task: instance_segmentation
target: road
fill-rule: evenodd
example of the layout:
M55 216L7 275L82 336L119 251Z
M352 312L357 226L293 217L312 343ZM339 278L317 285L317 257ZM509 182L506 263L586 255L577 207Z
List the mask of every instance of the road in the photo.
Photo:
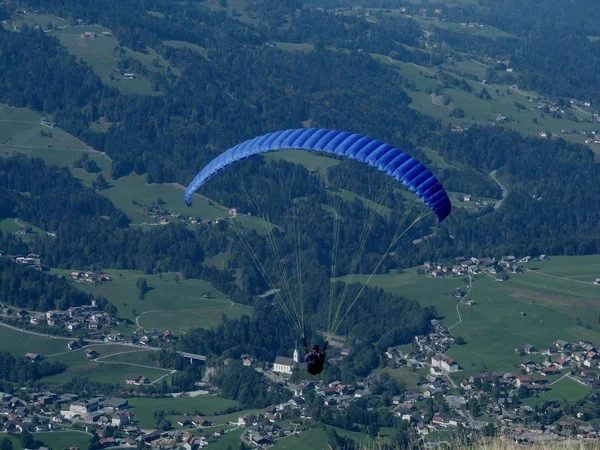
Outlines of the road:
M448 327L448 330L450 330L458 325L462 323L462 317L460 313L459 306L462 302L463 299L468 297L471 291L473 282L471 274L468 274L468 276L469 282L467 291L463 297L457 302L456 307L457 314L459 319L458 322ZM463 329L463 332L468 339L471 339L465 331Z
M535 270L536 271L529 269L525 269L526 272L535 273L544 276L562 280L579 283L582 284L590 285L594 285L594 283L585 281L577 280L570 278L562 277L549 274Z
M89 339L84 340L89 343L104 345L111 345L122 346L131 348L135 348L146 351L152 350L159 351L163 349L159 347L147 346L129 343L115 342L107 342L103 340ZM39 336L48 339L55 339L71 341L77 338L71 337L55 336L32 331L19 328L0 321L0 326L24 333ZM206 356L182 351L177 351L181 356L188 358L193 358L199 360L206 360Z
M506 198L508 192L505 186L500 183L496 177L498 171L494 170L489 173L489 175L498 185L501 189L502 195L501 199L497 201L494 205L494 209L498 209Z

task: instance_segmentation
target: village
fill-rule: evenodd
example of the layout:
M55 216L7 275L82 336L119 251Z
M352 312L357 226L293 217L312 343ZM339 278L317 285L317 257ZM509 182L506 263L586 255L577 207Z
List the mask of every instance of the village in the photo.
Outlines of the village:
M570 439L593 439L600 436L600 426L588 421L595 418L584 411L571 415L562 410L558 402L551 402L552 421L546 411L523 404L527 398L552 389L552 385L564 376L592 388L600 388L600 356L594 344L588 341L570 342L558 340L540 351L528 343L515 350L523 358L518 370L507 372L489 372L468 374L461 378L459 364L444 354L454 342L447 329L438 321L432 334L415 337L413 349L406 353L389 347L384 356L396 367L427 368L429 373L415 386L408 387L391 399L390 409L397 417L410 423L425 442L428 435L438 431L462 429L471 433L493 424L497 431L515 442L535 442ZM134 447L143 443L147 448L181 448L192 450L208 446L232 430L243 428L241 441L255 448L265 448L278 440L304 432L311 427L311 398L322 397L322 407L343 410L358 401L370 406L381 406L381 396L373 394L372 389L379 381L379 376L373 374L363 382L349 384L308 380L292 383L291 376L299 367L299 355L295 353L294 358L277 357L273 364L258 370L266 375L276 375L278 382L293 394L291 400L267 407L263 412L250 414L240 411L240 415L223 424L202 415L180 415L172 418L170 426L156 429L140 428L127 398L84 398L71 393L56 394L52 392L27 390L17 396L0 393L0 412L3 430L8 432L49 431L70 428L80 429L98 434L102 447ZM209 396L219 391L207 382L197 383ZM253 361L249 355L243 355L244 364L252 367Z
M537 257L526 256L521 258L512 255L504 256L498 260L494 257L479 258L473 257L469 258L461 257L455 257L453 263L440 262L440 263L426 261L423 265L423 267L418 269L418 273L435 277L461 277L484 274L492 277L497 281L505 281L509 279L509 274L515 274L533 270L538 270L533 268L525 268L522 264L533 262L544 261L548 259L547 255L542 254Z
M447 328L434 320L435 332L414 338L413 350L405 353L395 348L388 348L384 353L392 368L409 368L414 371L425 368L428 372L415 387L407 387L402 394L393 397L391 408L398 417L411 423L423 438L437 431L463 429L472 432L492 424L499 433L519 443L575 438L580 439L594 439L600 436L600 426L585 422L593 418L589 412L579 412L572 417L562 411L558 402L552 402L554 421L545 421L546 412L525 404L523 400L551 390L556 382L566 377L592 390L600 388L600 355L594 344L586 340L572 343L560 339L540 351L529 343L514 351L522 357L520 365L512 371L474 373L461 376L462 369L457 362L444 354L455 342ZM296 385L285 383L300 399L309 389L324 397L324 406L340 409L348 408L352 402L363 399L371 405L380 404L378 398L368 388L378 381L379 376L371 375L365 382L348 385L338 382L328 383L305 381ZM277 357L273 365L273 373L291 374L297 365L294 358Z

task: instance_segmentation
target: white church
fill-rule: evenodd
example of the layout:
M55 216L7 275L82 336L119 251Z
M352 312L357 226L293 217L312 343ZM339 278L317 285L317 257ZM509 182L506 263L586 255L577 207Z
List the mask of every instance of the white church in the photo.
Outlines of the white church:
M297 348L293 351L293 358L285 357L281 356L277 356L273 364L273 372L285 374L291 374L296 366L296 365L300 363L300 355Z

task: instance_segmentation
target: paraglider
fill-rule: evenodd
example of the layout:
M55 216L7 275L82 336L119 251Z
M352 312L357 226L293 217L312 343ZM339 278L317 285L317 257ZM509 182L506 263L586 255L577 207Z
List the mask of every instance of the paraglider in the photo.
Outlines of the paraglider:
M320 152L352 159L372 167L392 177L421 199L436 216L439 223L450 214L452 208L450 200L442 185L431 171L416 159L394 146L362 135L343 131L313 128L301 128L278 131L250 139L223 152L203 167L188 186L185 193L185 201L188 206L192 205L194 194L203 184L223 170L240 161L259 154L286 149ZM305 349L305 360L308 372L313 375L318 375L323 369L326 357L327 341L322 352L316 344L310 352L304 336L304 314L302 308L302 289L296 297L291 293L281 261L276 249L271 249L279 264L281 286L286 287L281 294L252 249L252 245L241 230L234 227L258 269L275 294L283 311L285 312L299 334ZM426 213L417 218L404 229L404 222L398 223L398 228L388 248L363 286L344 312L342 306L345 300L346 290L336 309L331 307L333 300L333 289L330 293L329 326L327 333L328 338L334 334L362 293L364 288L392 248ZM363 236L355 258L360 258L366 239ZM300 259L297 259L298 269L297 281L301 284L303 280L300 271ZM334 218L339 227L339 214L335 213ZM271 234L270 244L274 247L274 239ZM335 261L335 249L331 260ZM288 299L284 301L282 295L287 295ZM332 270L331 281L336 270ZM293 301L299 302L296 306Z
M317 375L323 371L325 363L326 356L326 352L328 345L328 341L326 341L322 353L318 344L315 344L312 349L312 351L309 351L305 338L303 338L302 341L305 351L305 361L307 365L307 372L313 375Z
M411 191L420 197L434 212L440 222L450 214L451 204L448 196L442 185L432 173L416 159L389 144L358 134L342 131L312 128L302 128L278 131L248 140L225 151L215 158L200 171L188 186L185 193L185 201L188 206L192 205L194 192L203 184L219 172L237 162L258 154L285 149L297 149L329 153L357 160L386 173L399 181Z

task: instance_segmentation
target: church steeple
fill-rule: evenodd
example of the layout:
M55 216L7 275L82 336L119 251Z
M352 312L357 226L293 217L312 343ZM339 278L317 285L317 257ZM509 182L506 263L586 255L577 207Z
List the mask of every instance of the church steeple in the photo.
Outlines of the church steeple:
M300 362L300 356L299 352L297 348L295 348L293 354L293 359L295 363L299 364Z

